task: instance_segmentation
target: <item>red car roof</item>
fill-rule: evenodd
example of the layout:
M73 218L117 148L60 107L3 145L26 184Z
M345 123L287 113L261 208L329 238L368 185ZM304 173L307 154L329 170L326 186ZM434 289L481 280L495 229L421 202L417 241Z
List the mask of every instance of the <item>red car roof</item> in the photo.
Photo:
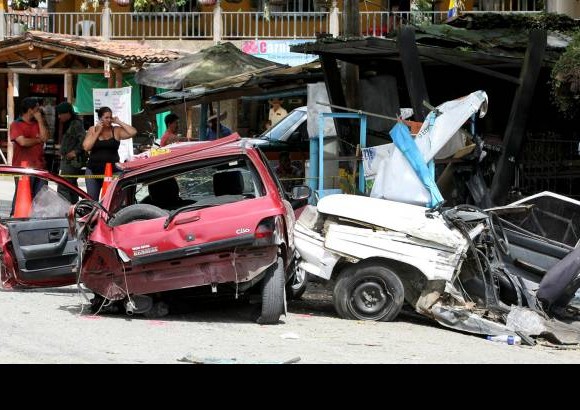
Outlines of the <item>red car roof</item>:
M241 137L236 133L218 140L198 142L181 143L158 149L156 154L148 158L138 159L120 164L121 169L126 172L137 171L145 171L151 169L156 169L161 163L179 163L195 159L195 154L203 152L205 157L209 153L219 156L241 152L242 147L240 143Z

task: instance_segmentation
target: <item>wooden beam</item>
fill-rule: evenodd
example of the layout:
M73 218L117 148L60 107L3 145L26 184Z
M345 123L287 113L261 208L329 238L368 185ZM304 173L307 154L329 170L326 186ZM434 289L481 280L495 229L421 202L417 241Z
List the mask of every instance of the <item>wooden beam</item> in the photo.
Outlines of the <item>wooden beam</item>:
M544 56L547 42L547 34L545 30L535 29L530 32L529 41L520 76L520 84L516 91L504 136L502 154L492 181L491 190L492 199L496 205L501 205L505 202L508 192L514 181L516 161L520 154L525 135L528 117L533 99L536 86Z
M21 74L42 75L51 74L62 75L68 73L74 74L89 73L95 73L102 74L104 69L100 68L91 69L83 68L49 68L35 69L20 67L13 67L9 68L0 68L0 73L16 73ZM137 71L133 68L129 68L121 70L125 73L130 73Z
M424 76L415 39L415 29L409 26L404 26L399 33L398 40L398 44L403 70L412 107L414 111L414 117L416 121L423 121L427 115L429 111L423 104L423 100L429 102L428 94Z
M30 67L30 68L35 69L36 69L36 64L30 62L28 59L16 52L10 54L15 57L21 62L22 62Z
M79 51L75 49L53 46L38 41L34 41L33 46L39 47L57 52L67 52L68 54L75 55L96 60L103 61L109 60L113 64L120 66L123 66L121 59L113 58L115 57L105 56Z
M47 69L52 67L61 61L69 55L65 53L62 53L52 58L48 63L44 65L43 69Z
M487 68L464 62L456 58L442 55L441 53L435 50L427 49L423 48L418 50L421 56L425 56L433 60L438 61L444 62L448 64L453 65L490 76L495 78L514 83L519 85L520 79L515 77L492 70Z
M37 54L37 66L38 68L42 68L43 66L43 49L41 48L39 48Z
M9 54L15 51L25 50L28 49L28 44L19 44L11 46L0 48L0 59L4 54Z

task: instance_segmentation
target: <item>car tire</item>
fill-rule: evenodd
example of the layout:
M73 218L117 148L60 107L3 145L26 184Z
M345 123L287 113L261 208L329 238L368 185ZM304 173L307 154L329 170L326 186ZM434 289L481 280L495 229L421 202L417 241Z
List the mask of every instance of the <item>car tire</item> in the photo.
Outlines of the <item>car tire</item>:
M308 273L301 268L297 268L295 274L292 279L292 281L288 283L286 291L287 296L289 300L296 300L301 298L304 293L307 289L308 281Z
M269 267L262 281L262 300L261 313L257 320L257 324L278 324L281 315L285 313L285 284L284 263L282 258L278 257L277 262Z
M334 288L333 300L336 311L342 318L356 320L393 321L399 313L404 302L404 287L398 276L390 269L375 262L368 263L363 262L347 267L341 272Z
M114 217L110 220L109 225L114 227L137 221L147 220L169 216L168 212L153 205L145 204L135 204L124 208L117 212Z

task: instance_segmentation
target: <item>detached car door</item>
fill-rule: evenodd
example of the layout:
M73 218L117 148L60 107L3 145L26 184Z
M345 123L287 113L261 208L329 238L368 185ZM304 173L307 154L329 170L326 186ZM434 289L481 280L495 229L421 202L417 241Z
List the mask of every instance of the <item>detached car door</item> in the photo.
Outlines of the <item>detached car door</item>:
M61 286L75 284L78 249L79 245L69 232L67 214L71 204L70 198L89 199L88 194L57 176L45 171L15 167L0 166L0 261L2 265L0 271L3 288L20 287ZM12 204L16 187L22 187L15 182L23 177L28 177L34 193L34 185L40 190L31 199L29 210L24 216L16 217L11 216ZM25 207L28 210L28 200L24 199Z

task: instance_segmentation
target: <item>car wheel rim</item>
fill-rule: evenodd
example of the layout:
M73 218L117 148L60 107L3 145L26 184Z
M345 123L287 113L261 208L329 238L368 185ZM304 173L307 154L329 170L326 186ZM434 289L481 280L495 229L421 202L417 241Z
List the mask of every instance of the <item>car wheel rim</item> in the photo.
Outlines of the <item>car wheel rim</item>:
M305 270L300 268L296 270L294 281L292 285L292 290L296 290L300 289L303 285L305 280L306 274Z
M385 283L377 279L368 279L354 285L349 302L349 309L358 319L371 320L377 320L384 316L388 310L393 300L386 287Z

